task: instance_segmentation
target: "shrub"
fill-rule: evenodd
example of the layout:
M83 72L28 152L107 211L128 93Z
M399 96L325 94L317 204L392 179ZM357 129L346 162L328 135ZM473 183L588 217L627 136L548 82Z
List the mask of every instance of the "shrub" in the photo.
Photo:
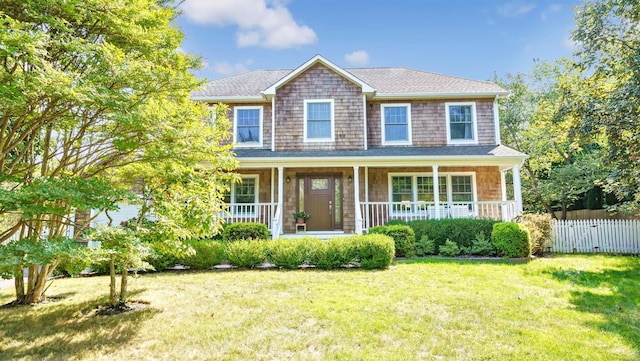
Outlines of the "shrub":
M415 241L416 239L415 234L412 228L406 225L389 225L385 226L380 226L369 228L369 234L383 234L392 238L395 243L395 253L396 257L411 257L415 256Z
M234 265L240 267L252 268L263 263L267 255L267 240L257 240L242 240L234 242L228 242L225 246L225 254L227 255L227 259Z
M452 257L454 257L460 254L460 250L457 244L451 240L447 239L445 242L445 244L439 247L440 252L439 254L443 256Z
M415 251L416 256L423 256L436 254L436 245L435 240L428 237L428 235L424 235L416 242Z
M531 250L531 248L528 231L520 224L511 222L502 222L494 225L491 240L499 256L512 258L519 257L529 257Z
M276 266L287 269L295 269L310 259L313 252L314 248L318 247L319 240L306 237L302 239L279 239L267 242L267 259Z
M390 225L407 225L407 222L403 220L399 219L391 219L393 220L389 220L385 225L389 226Z
M475 239L472 240L471 252L470 253L474 255L489 256L495 255L495 248L488 237L482 231L476 235Z
M552 232L553 228L551 215L547 214L523 214L518 221L529 231L531 246L531 253L537 255L542 254L545 248L551 244L552 238Z
M320 241L313 250L310 255L310 263L314 265L318 268L327 270L334 269L352 264L355 262L356 258L354 249L346 241L347 237L342 237L340 238L333 238L326 241Z
M205 239L201 240L197 239L192 239L184 242L189 246L193 248L194 252L179 258L180 263L193 269L199 270L210 269L214 266L220 264L222 260L226 258L225 251L225 246L221 242Z
M377 235L367 235L355 236L351 239L347 239L347 241L354 244L356 249L355 252L360 264L363 269L381 269L388 268L394 257L395 252L394 241L391 237L383 235Z
M486 236L491 234L493 225L499 221L488 219L456 218L448 218L437 220L419 220L407 222L414 231L416 239L420 239L426 235L435 242L435 247L434 254L438 254L440 246L444 245L447 239L451 240L457 244L459 248L472 246L472 241L476 235L483 231Z
M261 223L251 222L245 223L233 223L228 225L224 227L223 236L223 241L233 241L253 239L258 239L263 240L270 239L270 234L266 225Z
M151 249L151 254L147 257L146 261L153 266L156 271L162 271L168 268L175 266L176 263L178 263L178 259L173 251L167 249L167 245L163 242L157 241L153 241L148 244Z

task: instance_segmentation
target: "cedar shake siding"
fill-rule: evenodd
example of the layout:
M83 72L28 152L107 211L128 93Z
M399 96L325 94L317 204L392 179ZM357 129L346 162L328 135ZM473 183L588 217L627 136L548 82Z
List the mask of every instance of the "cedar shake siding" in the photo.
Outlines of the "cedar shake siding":
M363 149L364 145L363 114L363 101L361 89L356 85L322 64L317 64L312 67L277 90L276 103L276 138L275 151L324 150L346 150ZM304 101L314 99L334 99L334 133L335 137L333 142L304 142Z
M476 102L476 116L478 136L478 145L496 145L493 106L493 99L451 99L446 100L405 101L379 101L367 103L367 128L368 146L372 148L383 146L381 128L382 124L381 113L381 104L406 103L411 104L412 145L404 145L407 146L422 147L447 146L447 134L446 129L447 125L445 103L450 102Z

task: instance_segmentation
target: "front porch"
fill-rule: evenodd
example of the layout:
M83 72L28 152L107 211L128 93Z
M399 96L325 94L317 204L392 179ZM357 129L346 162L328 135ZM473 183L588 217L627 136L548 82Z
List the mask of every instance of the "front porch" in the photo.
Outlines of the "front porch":
M247 222L255 222L264 224L269 228L273 238L284 237L296 237L302 235L314 236L325 239L359 233L373 227L383 225L392 220L399 220L408 221L451 218L487 218L505 221L513 220L519 213L518 206L516 200L506 201L447 202L441 202L437 205L433 202L359 202L360 215L356 219L356 227L361 232L346 232L342 230L327 231L283 232L281 208L278 203L273 202L249 204L228 204L226 219L226 223Z

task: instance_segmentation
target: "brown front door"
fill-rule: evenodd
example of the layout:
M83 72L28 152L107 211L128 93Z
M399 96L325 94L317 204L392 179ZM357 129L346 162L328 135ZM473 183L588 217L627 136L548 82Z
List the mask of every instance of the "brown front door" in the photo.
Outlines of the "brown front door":
M305 193L301 197L304 209L311 216L307 221L307 230L312 231L330 231L341 228L341 186L341 179L333 175L305 175L300 177L301 181L304 179L304 187L298 190Z

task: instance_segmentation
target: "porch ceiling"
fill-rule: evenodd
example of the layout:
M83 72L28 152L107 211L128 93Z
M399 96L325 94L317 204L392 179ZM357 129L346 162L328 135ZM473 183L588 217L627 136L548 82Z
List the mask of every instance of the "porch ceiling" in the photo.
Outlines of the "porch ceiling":
M491 145L489 146L452 146L430 147L384 147L365 150L325 151L272 151L268 149L235 149L236 157L240 163L240 169L255 168L262 168L282 166L287 167L320 167L385 166L430 166L434 165L445 166L499 166L503 168L509 168L522 162L527 155L502 145Z

